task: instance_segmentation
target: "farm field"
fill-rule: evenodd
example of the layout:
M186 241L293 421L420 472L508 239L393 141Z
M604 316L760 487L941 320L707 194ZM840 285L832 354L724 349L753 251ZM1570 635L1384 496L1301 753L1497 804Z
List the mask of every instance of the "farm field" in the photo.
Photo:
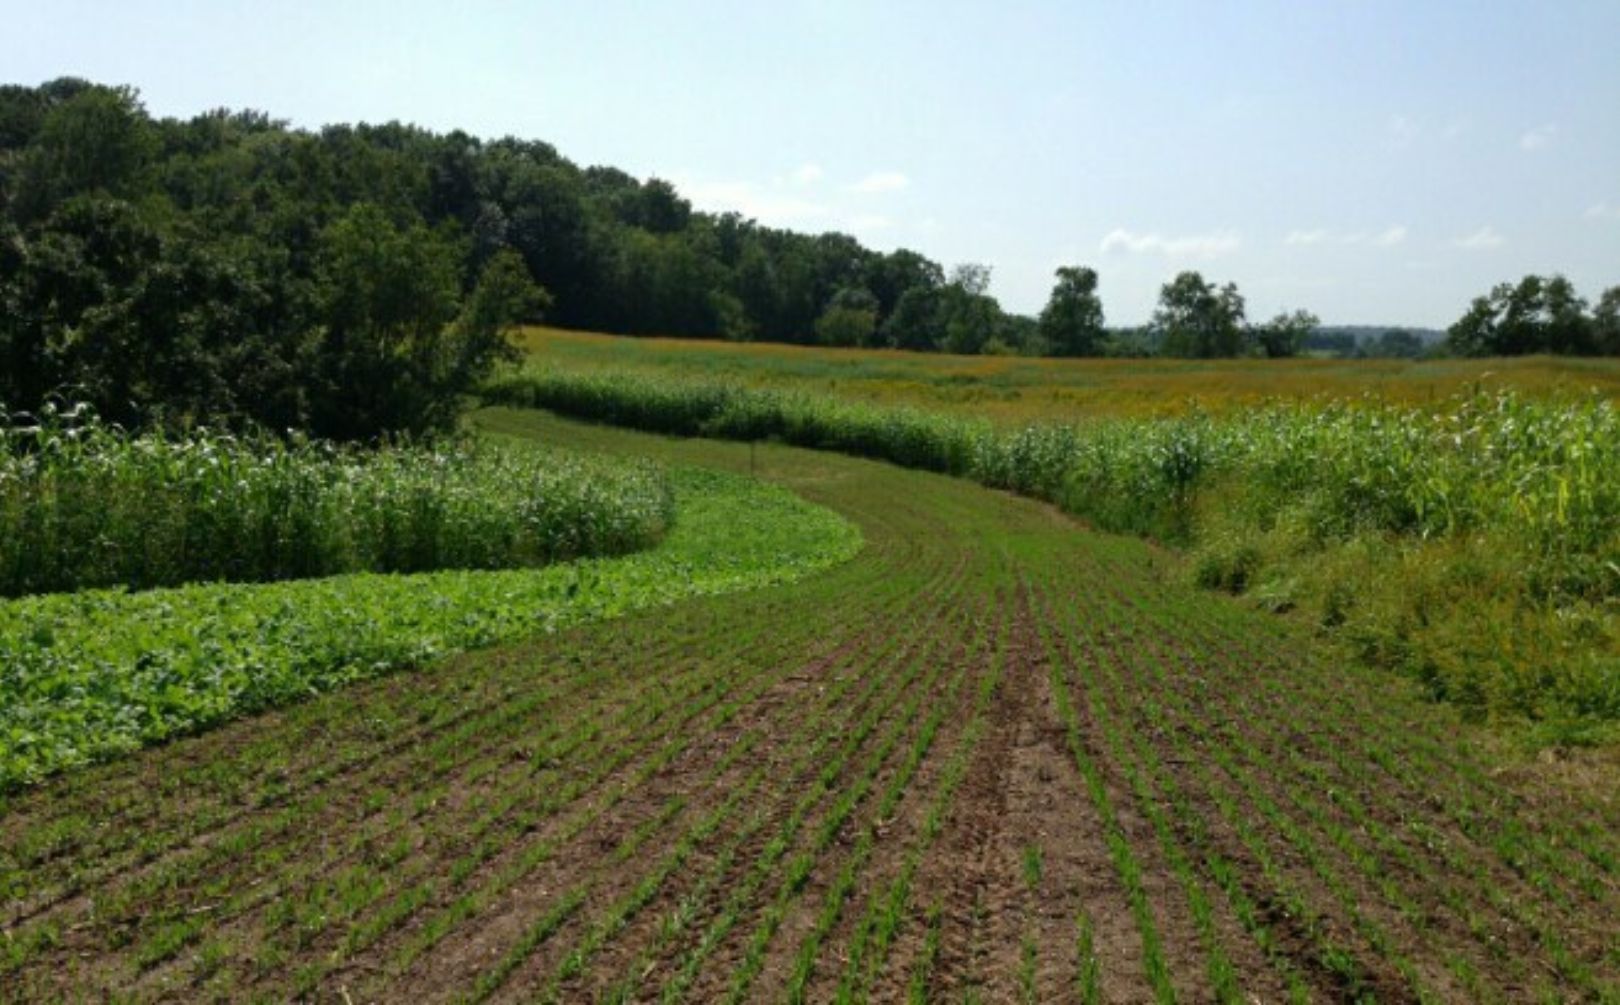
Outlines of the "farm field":
M1620 398L1620 360L1547 356L1481 359L1394 360L1289 359L1285 360L1065 359L981 356L615 336L529 326L516 338L536 365L572 373L610 373L724 382L837 397L867 404L910 407L1015 425L1031 422L1178 415L1195 410L1217 415L1271 402L1370 398L1391 404L1440 405L1456 394L1478 390L1519 392L1530 395Z
M1140 539L1089 532L1051 506L939 475L790 447L666 439L496 408L476 416L490 434L761 476L853 520L866 544L852 560L790 583L689 601L459 656L48 781L15 797L0 815L0 998L172 1000L1153 1001L1615 1001L1620 994L1620 815L1608 753L1521 760L1393 676L1345 663L1292 624L1186 583L1175 557Z

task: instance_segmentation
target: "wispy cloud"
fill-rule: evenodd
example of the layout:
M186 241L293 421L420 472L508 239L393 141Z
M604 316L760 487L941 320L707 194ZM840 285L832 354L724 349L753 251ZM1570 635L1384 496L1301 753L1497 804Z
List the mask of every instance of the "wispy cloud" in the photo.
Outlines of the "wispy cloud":
M1392 225L1375 234L1364 231L1355 231L1336 236L1332 231L1321 228L1307 230L1301 229L1290 231L1284 239L1285 244L1296 246L1309 246L1332 242L1345 245L1370 245L1380 247L1390 247L1403 243L1409 233L1407 227L1400 225Z
M736 212L770 226L789 227L822 224L832 217L832 210L824 204L795 193L782 184L767 186L745 181L708 181L676 178L676 186L699 209L711 212Z
M863 194L873 194L899 191L908 187L911 181L905 174L898 171L879 171L868 175L849 187L850 191Z
M1233 252L1241 246L1241 237L1235 231L1222 231L1205 234L1185 235L1166 237L1156 233L1139 234L1119 227L1104 237L1099 246L1101 253L1121 252L1135 254L1159 254L1168 257L1186 257L1211 258Z
M802 165L793 171L790 177L793 184L801 186L811 185L820 180L824 175L823 169L817 164L812 162Z
M1369 243L1381 247L1392 247L1405 241L1409 231L1405 226L1393 225L1371 238Z
M1615 219L1620 220L1620 204L1611 204L1608 200L1603 200L1589 207L1583 215L1588 219L1600 220L1607 219Z
M1533 152L1543 148L1551 143L1558 130L1557 123L1546 123L1528 130L1519 137L1519 147L1526 152Z
M869 237L898 226L894 218L863 209L868 203L857 205L851 197L817 186L825 176L819 165L807 163L787 173L776 175L767 183L742 180L709 180L678 176L673 179L679 191L699 209L716 213L735 212L769 226L810 230L835 230ZM816 192L825 192L825 197L817 197Z
M1489 250L1501 247L1506 243L1506 238L1492 227L1487 225L1468 235L1453 239L1451 244L1456 247L1467 250Z

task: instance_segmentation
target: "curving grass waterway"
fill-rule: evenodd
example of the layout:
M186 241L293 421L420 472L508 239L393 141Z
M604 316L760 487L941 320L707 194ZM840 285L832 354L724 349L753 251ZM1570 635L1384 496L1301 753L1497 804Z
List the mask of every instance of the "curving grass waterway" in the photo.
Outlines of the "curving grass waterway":
M455 570L403 575L356 574L264 584L216 583L135 592L113 588L0 600L0 792L65 768L101 759L405 667L422 666L445 655L688 598L783 582L846 559L860 547L860 536L850 523L783 490L745 478L687 468L669 472L678 519L658 546L629 556L587 559L547 567L486 571Z
M850 561L786 584L705 597L456 656L423 673L396 674L55 779L16 796L0 820L0 997L24 1001L778 1001L1483 1002L1620 1001L1620 812L1597 755L1508 764L1447 706L1426 701L1395 676L1345 663L1297 626L1186 582L1175 559L1142 539L1090 532L1051 506L961 480L821 451L651 436L503 408L478 415L485 429L663 463L756 472L856 522L866 544Z

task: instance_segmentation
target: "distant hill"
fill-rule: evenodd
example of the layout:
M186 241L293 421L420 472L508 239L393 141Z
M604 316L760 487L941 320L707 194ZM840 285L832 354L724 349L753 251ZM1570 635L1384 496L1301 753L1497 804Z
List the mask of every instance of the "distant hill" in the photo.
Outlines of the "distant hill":
M1319 328L1306 339L1305 350L1308 354L1347 357L1369 356L1414 358L1433 351L1445 341L1446 333L1442 330L1412 326L1348 325L1327 325Z
M1427 347L1443 341L1447 336L1444 330L1417 326L1395 325L1324 325L1318 329L1318 334L1325 336L1350 335L1355 337L1358 342L1375 341L1388 332L1395 331L1407 332L1416 335Z

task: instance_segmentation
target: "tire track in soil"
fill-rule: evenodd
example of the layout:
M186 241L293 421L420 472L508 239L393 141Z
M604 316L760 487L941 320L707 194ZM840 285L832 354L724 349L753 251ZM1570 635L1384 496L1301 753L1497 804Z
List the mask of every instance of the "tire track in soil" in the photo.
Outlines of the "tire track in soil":
M1524 964L1493 961L1482 938L1432 909L1447 900L1494 917L1483 883L1520 905L1536 890L1494 838L1510 825L1544 834L1534 810L1558 804L1494 775L1447 718L1368 678L1334 683L1331 667L1308 645L1224 600L1169 584L1139 544L1090 534L1048 508L945 478L766 446L776 476L859 521L869 546L852 564L788 587L678 607L467 657L427 674L404 674L94 770L11 803L0 837L105 813L120 829L88 829L28 860L40 868L0 916L77 919L108 894L138 890L117 931L71 932L0 981L0 1000L95 997L389 1001L462 997L570 888L586 899L498 987L501 1000L593 1000L622 987L645 1001L699 948L705 954L687 1001L723 999L763 920L783 906L748 1001L781 997L802 946L817 948L807 1001L836 997L871 903L914 867L900 924L858 1000L1076 1000L1078 918L1088 921L1104 1001L1153 1002L1133 900L1109 846L1111 834L1127 839L1179 1000L1210 1000L1209 942L1228 956L1246 997L1280 1001L1287 971L1321 1001L1351 994L1320 957L1326 946L1343 947L1381 1000L1408 1000L1414 990L1369 937L1368 921L1441 1000L1467 997L1443 955L1474 965L1486 991L1562 996L1549 950L1520 930L1504 943ZM394 811L414 845L362 919L424 877L445 888L349 961L330 962L347 926L336 924L276 964L209 974L194 943L151 970L136 970L137 953L194 899L221 884L264 881L264 894L200 933L240 951L287 932L272 910L278 897L302 897L353 859L345 827L387 832ZM1572 807L1555 832L1591 836L1595 872L1561 868L1546 881L1560 898L1528 915L1568 929L1598 999L1620 973L1615 918L1598 909L1616 899L1605 812ZM402 949L465 888L445 879L473 839L458 840L459 817L482 815L499 842L466 888L560 834L550 857L401 971ZM544 778L591 780L552 804L527 771L494 756L532 735L571 737L559 719L600 725ZM575 978L553 987L556 966L649 876L661 883ZM746 466L747 454L728 447L557 426L628 451ZM855 783L872 778L799 888L783 884ZM287 861L213 855L210 847L273 824L266 849ZM644 718L663 687L691 698L692 717ZM1272 942L1265 950L1238 918L1234 900L1250 901ZM1178 869L1189 870L1214 919L1196 921ZM849 863L861 864L850 896L821 915ZM130 884L161 869L176 872L173 888L148 891ZM926 821L949 778L955 795L936 832ZM1104 820L1087 787L1093 763L1112 812ZM734 811L696 838L692 829L737 796ZM376 728L360 736L344 717L370 709ZM511 819L544 804L536 829L517 831ZM1411 822L1442 838L1446 856L1424 847ZM431 811L410 809L422 789L445 793ZM1544 989L1509 984L1516 974L1553 975ZM844 751L825 790L813 787L832 754ZM1444 868L1458 854L1482 861L1465 875ZM939 724L921 761L909 760L936 715ZM879 820L890 782L905 785ZM679 870L659 871L689 842ZM982 707L976 689L996 680Z
M997 1001L1020 1000L1021 945L1027 923L1036 926L1039 987L1052 990L1054 1001L1072 996L1079 973L1074 950L1076 921L1083 910L1093 921L1096 955L1108 999L1123 1002L1154 1001L1144 976L1142 943L1105 841L1103 823L1090 800L1069 749L1051 689L1050 666L1023 603L1007 665L991 706L990 727L975 753L942 837L918 874L919 891L942 890L938 957L926 982L927 1000L958 1000L975 991ZM927 935L926 900L914 909L892 963L889 981L873 996L880 1000L903 997ZM1022 872L1025 849L1041 847L1045 873L1040 896L1031 895Z

